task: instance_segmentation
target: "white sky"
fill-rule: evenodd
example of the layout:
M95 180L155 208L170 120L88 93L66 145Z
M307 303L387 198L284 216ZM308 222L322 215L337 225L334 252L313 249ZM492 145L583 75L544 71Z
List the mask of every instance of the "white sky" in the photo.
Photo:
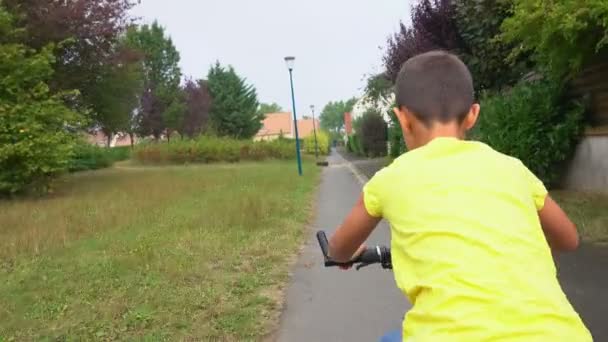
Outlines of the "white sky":
M382 51L388 36L397 30L400 19L409 22L411 0L194 0L144 0L132 12L145 23L150 23L157 19L166 29L180 53L182 71L185 76L204 79L211 64L218 60L223 64L232 64L236 71L256 86L260 102L276 102L287 110L292 110L288 74L283 58L288 55L296 56L294 79L298 116L309 114L309 105L317 105L317 114L327 102L361 95L365 76L382 70Z

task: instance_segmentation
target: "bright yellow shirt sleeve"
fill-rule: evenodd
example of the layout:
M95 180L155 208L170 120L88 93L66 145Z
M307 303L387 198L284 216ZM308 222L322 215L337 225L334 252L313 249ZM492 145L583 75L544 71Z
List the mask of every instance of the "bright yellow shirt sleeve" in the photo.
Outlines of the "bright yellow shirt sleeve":
M523 166L525 170L525 174L527 182L528 182L532 197L536 207L537 211L539 211L543 209L548 192L542 181L531 172L527 167Z
M383 216L382 204L380 194L382 193L381 189L382 185L383 171L380 171L364 186L363 191L363 198L365 207L369 215L373 216L378 218Z

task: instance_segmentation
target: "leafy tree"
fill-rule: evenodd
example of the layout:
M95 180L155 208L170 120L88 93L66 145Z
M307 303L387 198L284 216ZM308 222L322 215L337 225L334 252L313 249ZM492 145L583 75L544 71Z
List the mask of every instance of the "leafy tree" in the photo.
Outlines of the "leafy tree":
M173 132L178 132L182 129L187 108L186 103L185 95L180 88L173 96L173 100L169 106L164 110L162 118L164 123L166 127L166 132L167 140L170 141Z
M255 88L251 85L247 84L245 79L237 75L233 67L223 67L218 62L209 70L207 83L213 102L211 108L210 116L213 128L219 135L237 138L251 138L261 129L264 116L257 111L259 105Z
M608 53L608 2L595 0L570 0L558 1L536 0L514 0L513 15L505 20L502 26L504 32L503 37L505 41L516 44L519 48L513 50L513 57L518 57L520 53L532 53L536 61L556 77L572 76L584 66L595 61L604 60Z
M356 97L345 101L332 101L327 104L323 109L320 116L320 123L322 128L328 131L334 135L340 132L340 131L344 125L344 113L351 112L353 108L357 101Z
M460 56L473 74L476 88L478 92L491 89L498 89L515 84L529 70L533 67L528 54L522 53L512 60L508 57L515 48L515 44L507 43L500 39L501 26L505 19L511 15L512 0L460 0L453 2L456 8L455 17L459 32L467 48L460 52Z
M276 113L283 112L283 109L279 104L275 103L268 104L266 103L260 103L258 110L258 114L262 115L266 115L272 113Z
M31 187L45 190L53 177L67 168L73 150L75 134L71 131L77 129L82 122L82 118L75 112L66 107L60 94L52 94L47 83L53 74L52 64L54 60L52 44L43 48L38 52L14 41L19 32L14 26L11 17L0 4L0 194L10 195Z
M458 31L455 16L456 9L452 0L423 0L412 7L412 27L407 27L401 22L400 29L393 37L389 38L386 53L384 57L384 62L388 78L394 82L404 62L416 55L433 50L440 49L458 53L466 50L463 40Z
M361 117L360 128L356 133L359 137L363 150L366 155L371 157L386 156L387 152L387 126L381 114L373 110L368 111Z
M207 82L203 80L196 82L188 80L185 85L183 90L185 94L186 108L181 130L180 134L193 138L205 131L209 121L210 110L212 102L211 96L209 93Z
M97 82L91 89L87 97L87 101L91 104L94 109L92 112L94 122L101 130L107 138L107 145L109 146L113 135L122 132L130 132L132 116L134 111L139 106L139 99L143 90L143 83L141 65L137 56L132 55L132 51L125 50L121 58L122 62L107 65L102 69Z
M178 101L179 85L181 78L181 71L179 67L180 56L171 39L166 36L164 28L155 21L152 25L134 26L128 29L126 40L127 45L143 55L142 69L143 67L144 91L142 98L142 104L138 114L138 130L140 134L145 136L152 135L158 140L167 127L164 118L171 117L176 113L175 109L180 107L178 103L171 106L174 101ZM170 112L165 113L171 107ZM177 125L176 121L171 123Z
M133 5L132 0L80 0L60 1L38 0L3 0L3 3L16 18L20 18L19 24L25 27L27 34L23 36L23 43L35 49L40 49L51 43L56 45L54 52L56 60L54 67L55 71L50 81L53 90L67 90L78 89L84 98L91 99L97 88L97 82L100 76L106 73L108 67L116 62L118 41L120 37L131 22L128 11ZM90 103L78 104L78 106L89 107Z

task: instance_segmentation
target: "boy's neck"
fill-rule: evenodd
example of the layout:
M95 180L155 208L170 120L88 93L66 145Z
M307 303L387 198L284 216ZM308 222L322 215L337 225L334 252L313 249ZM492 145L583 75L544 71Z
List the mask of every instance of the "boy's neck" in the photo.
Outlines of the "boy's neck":
M430 128L423 128L416 132L415 137L415 144L418 148L424 146L432 141L437 138L449 138L462 139L464 138L463 133L459 125L453 124L444 124L436 123Z

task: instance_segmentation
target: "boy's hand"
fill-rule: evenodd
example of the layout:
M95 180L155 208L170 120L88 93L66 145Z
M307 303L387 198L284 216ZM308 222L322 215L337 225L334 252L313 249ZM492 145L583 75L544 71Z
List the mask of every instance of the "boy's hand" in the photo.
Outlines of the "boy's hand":
M367 248L366 245L361 245L351 258L350 260L354 260L360 256ZM339 268L343 270L347 270L351 269L353 265L351 264L352 265L339 266Z

